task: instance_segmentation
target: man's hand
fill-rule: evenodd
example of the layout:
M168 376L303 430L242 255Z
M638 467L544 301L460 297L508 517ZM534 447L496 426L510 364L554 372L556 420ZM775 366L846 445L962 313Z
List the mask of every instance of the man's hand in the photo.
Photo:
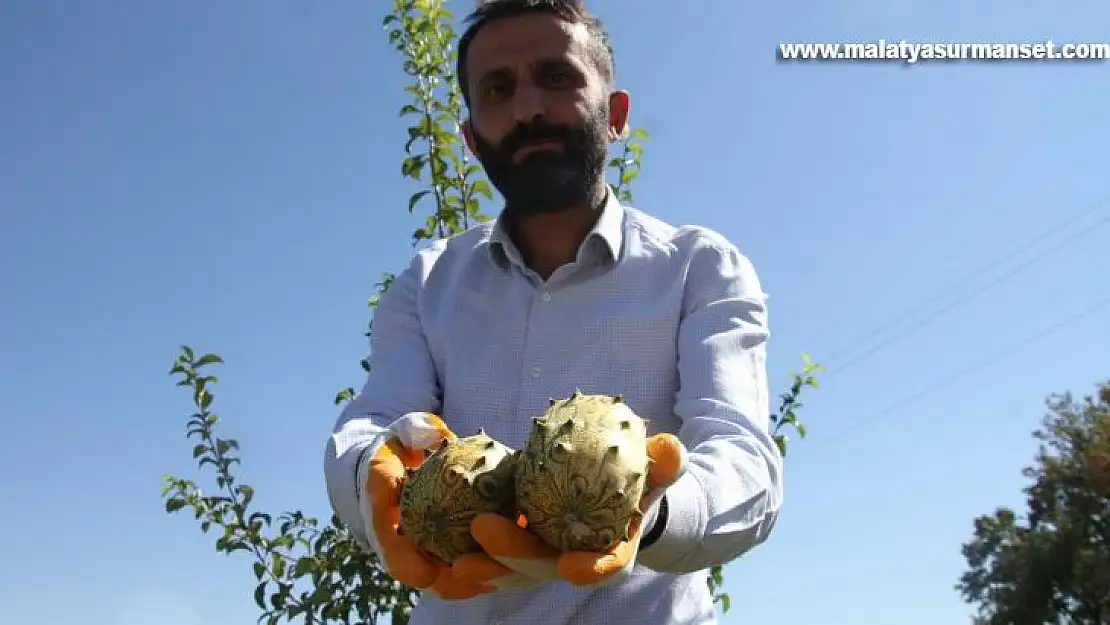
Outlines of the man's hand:
M368 533L389 575L409 586L431 592L444 599L465 599L496 590L491 585L463 580L456 577L451 567L435 556L418 551L409 537L401 535L398 530L400 519L400 497L406 470L419 468L423 462L426 451L438 446L443 440L458 438L438 416L424 413L414 413L404 417L390 428L394 435L381 445L369 462L364 483L364 501L369 502L363 508Z
M458 578L473 584L490 584L499 588L526 587L561 579L582 587L597 587L623 581L631 571L638 553L643 528L636 522L629 530L630 537L606 552L571 551L561 553L525 528L526 520L517 522L495 514L479 514L471 524L472 534L486 553L466 554L454 562L453 569ZM648 484L641 501L641 509L646 511L652 508L670 485L674 484L686 470L687 457L685 447L673 434L658 434L647 439L647 450L649 458Z

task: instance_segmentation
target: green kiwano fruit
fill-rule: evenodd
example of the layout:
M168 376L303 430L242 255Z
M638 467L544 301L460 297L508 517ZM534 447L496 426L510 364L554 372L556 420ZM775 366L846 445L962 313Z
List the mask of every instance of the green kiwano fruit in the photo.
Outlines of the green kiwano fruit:
M498 513L512 518L514 505L513 476L514 451L489 436L481 429L476 435L442 443L436 451L427 457L419 468L408 473L402 490L399 528L402 534L410 537L418 550L438 557L449 564L461 555L481 550L470 531L470 523L477 514L485 512Z
M548 409L533 421L530 435L515 464L516 509L526 517L528 528L546 542L563 551L576 550L602 552L629 538L632 523L641 519L640 501L645 488L649 459L646 448L647 430L646 421L638 416L617 396L583 394L577 390L570 398L552 401Z

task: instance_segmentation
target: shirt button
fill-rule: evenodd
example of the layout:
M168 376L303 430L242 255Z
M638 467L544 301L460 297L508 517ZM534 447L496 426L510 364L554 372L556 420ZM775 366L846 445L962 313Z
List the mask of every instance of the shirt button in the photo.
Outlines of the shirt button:
M544 292L541 296L542 301L546 303L550 303L552 299L552 297L550 293L546 292Z
M539 366L535 366L531 368L530 373L531 377L536 378L540 377L541 373L541 369Z

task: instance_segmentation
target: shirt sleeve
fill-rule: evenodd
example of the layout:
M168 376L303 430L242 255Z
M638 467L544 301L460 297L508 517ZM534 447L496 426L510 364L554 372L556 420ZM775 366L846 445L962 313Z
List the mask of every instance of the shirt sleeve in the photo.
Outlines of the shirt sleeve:
M766 363L767 326L765 296L751 262L728 243L703 236L690 258L682 317L678 340L678 367L680 383L674 410L683 422L677 434L688 450L688 470L666 493L666 513L657 516L663 530L654 543L643 548L637 560L646 567L662 572L687 573L726 563L763 542L772 530L783 498L782 458L771 434Z
M439 412L441 403L437 372L424 335L418 313L419 295L431 249L417 255L381 296L371 324L369 370L363 388L343 409L337 419L326 445L324 469L328 498L334 512L351 530L356 540L366 548L372 544L366 533L360 506L362 489L359 473L364 456L374 453L387 434L389 426L401 416L411 412Z

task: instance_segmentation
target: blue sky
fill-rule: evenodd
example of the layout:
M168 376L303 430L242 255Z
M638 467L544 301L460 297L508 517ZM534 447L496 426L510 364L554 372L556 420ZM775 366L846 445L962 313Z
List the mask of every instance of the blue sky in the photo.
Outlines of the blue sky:
M1064 389L1084 393L1104 377L1110 306L1075 321L1066 320L1110 297L1109 214L1105 141L1110 134L1110 63L774 63L777 42L850 40L1090 42L1110 34L1110 8L1103 2L955 0L744 3L705 0L692 12L672 3L613 0L596 4L616 40L619 84L633 93L632 122L654 134L635 193L637 206L674 223L701 223L725 233L753 260L771 297L771 375L777 392L806 350L830 368L802 411L811 436L790 449L786 507L771 542L726 569L734 606L723 623L927 625L965 622L970 611L953 591L974 516L1020 500L1021 468L1031 458L1044 395ZM183 433L190 397L166 374L181 342L224 356L216 407L244 452L243 478L256 485L261 507L328 515L320 456L336 411L330 400L339 386L360 385L368 296L381 273L404 265L418 219L404 210L413 185L400 177L404 75L380 28L381 4L354 0L222 2L19 0L0 5L0 312L0 412L5 430L0 598L10 622L189 625L254 623L250 562L218 555L190 516L166 516L158 493L162 473L197 476ZM1066 228L1044 237L1058 222L1088 209ZM975 272L1016 249L1006 262Z

